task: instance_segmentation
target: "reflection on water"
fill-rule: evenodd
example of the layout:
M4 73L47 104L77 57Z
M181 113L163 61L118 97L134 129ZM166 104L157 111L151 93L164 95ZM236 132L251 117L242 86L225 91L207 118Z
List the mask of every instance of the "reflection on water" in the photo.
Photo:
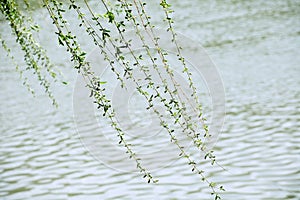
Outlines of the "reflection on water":
M195 39L204 45L220 70L226 90L226 120L222 134L216 147L219 161L227 170L215 169L212 173L216 180L226 186L227 192L223 195L224 199L299 199L300 171L300 88L300 59L299 55L300 41L300 24L299 15L300 5L298 1L233 1L225 3L221 1L204 2L200 1L176 1L175 5L177 30ZM181 160L170 166L154 173L161 179L158 185L145 184L138 173L127 173L114 170L94 159L82 145L76 133L72 108L72 85L76 73L71 74L65 73L71 83L54 91L61 103L60 109L56 110L50 107L49 100L43 96L33 99L19 81L12 64L7 61L1 49L1 82L0 87L1 109L0 120L1 124L0 151L0 199L160 199L208 199L206 188ZM52 48L51 35L43 34L39 39L48 47L50 55L54 58L57 65L67 72L68 55L61 53L63 49ZM82 126L87 133L96 131L96 125L86 120ZM1 28L2 35L10 35L2 21ZM46 14L39 11L41 15L40 19L48 22ZM105 144L99 144L105 153Z

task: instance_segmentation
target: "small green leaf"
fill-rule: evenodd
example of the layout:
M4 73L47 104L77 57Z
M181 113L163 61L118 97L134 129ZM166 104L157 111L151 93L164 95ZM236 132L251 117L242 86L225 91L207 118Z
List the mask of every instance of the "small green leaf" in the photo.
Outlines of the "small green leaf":
M106 12L108 13L104 14L104 17L108 18L110 24L111 23L112 23L115 18L114 14L112 12L108 11Z

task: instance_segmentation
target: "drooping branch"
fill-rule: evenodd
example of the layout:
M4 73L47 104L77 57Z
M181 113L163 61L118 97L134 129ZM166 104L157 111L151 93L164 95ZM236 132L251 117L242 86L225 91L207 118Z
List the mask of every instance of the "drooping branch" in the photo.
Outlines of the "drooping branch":
M223 186L218 187L216 183L209 181L204 171L200 169L199 160L195 159L178 138L176 132L184 133L188 138L192 140L195 148L205 153L204 160L209 158L213 166L215 162L215 157L212 151L207 151L203 140L211 136L210 135L198 96L196 87L192 79L192 75L183 56L173 25L171 5L165 0L159 2L165 16L164 20L169 25L166 31L170 33L172 43L175 47L178 61L182 67L182 72L186 75L192 94L193 103L189 105L197 115L197 120L193 119L193 114L189 113L187 107L187 99L190 99L176 79L168 58L168 52L161 47L159 36L155 34L154 27L150 20L150 16L146 11L146 3L139 0L118 0L115 5L107 0L100 0L105 11L102 15L96 15L87 0L83 0L88 12L93 18L87 18L86 14L74 0L69 0L69 10L75 11L80 21L79 27L84 28L87 35L98 48L123 88L126 88L126 81L130 81L135 84L136 90L147 102L145 109L153 112L169 136L170 140L180 151L179 157L185 159L193 172L199 175L202 181L206 182L216 200L220 199L219 190L223 190ZM42 0L57 30L56 34L60 45L64 46L70 54L74 67L83 78L97 107L108 120L118 136L120 145L124 146L129 157L134 160L138 169L149 184L158 182L142 164L141 158L127 139L127 134L122 129L116 118L114 109L110 100L105 93L105 83L94 71L86 59L86 52L81 48L76 36L70 29L64 14L68 11L60 0ZM0 9L10 24L12 31L16 35L18 43L25 54L24 58L29 70L34 72L50 98L56 104L55 100L50 90L50 85L47 75L55 79L56 75L46 53L35 40L31 31L38 27L33 26L29 28L25 18L19 11L16 3L11 0L0 2ZM131 39L126 38L125 34L128 27L133 27L142 49L147 55L138 54L131 46ZM9 57L13 58L7 45L0 37L1 42ZM165 114L158 110L156 103L164 107ZM154 82L153 78L154 74L159 77L159 84ZM198 122L200 122L204 133L202 138ZM144 59L151 62L150 66L143 64ZM112 32L117 33L118 39L111 37ZM143 78L138 77L134 69L143 75ZM149 44L144 34L151 40ZM162 75L162 71L167 74L167 78ZM30 4L25 0L28 9Z

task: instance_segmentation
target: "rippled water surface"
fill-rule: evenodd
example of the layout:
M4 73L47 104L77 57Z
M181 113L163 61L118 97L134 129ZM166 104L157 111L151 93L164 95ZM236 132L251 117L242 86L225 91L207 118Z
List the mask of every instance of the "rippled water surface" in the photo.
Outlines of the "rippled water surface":
M209 175L225 186L226 191L222 196L225 200L239 199L243 200L300 199L300 55L300 1L291 1L203 1L174 1L176 30L193 39L203 45L219 70L223 80L226 97L226 119L218 142L215 148L219 163L227 170L215 167ZM25 199L198 199L210 199L209 190L198 178L192 174L184 162L176 159L176 150L169 146L166 151L159 152L157 158L147 162L151 168L154 161L167 165L152 173L160 179L158 185L146 184L138 173L129 173L126 169L135 169L122 150L103 141L108 139L114 142L114 134L109 127L97 124L97 117L84 114L88 108L81 105L79 100L74 103L77 108L75 114L73 107L73 90L76 78L76 71L70 73L69 56L53 42L55 36L45 30L39 37L57 66L61 68L69 85L57 87L54 91L60 104L59 110L50 106L50 101L39 91L36 98L32 98L23 86L13 64L5 57L5 53L1 48L0 103L1 112L0 117L0 199L8 200ZM130 117L132 123L126 124L128 131L136 137L142 137L143 133L134 133L136 124L147 127L147 118L133 99L133 113ZM169 140L163 138L155 141L154 136L139 145L146 147L152 147L164 149ZM48 30L54 30L45 12L41 10L35 10L33 14L40 21L44 23ZM1 34L7 39L9 44L13 44L9 28L4 21L0 21ZM81 140L76 131L84 134L85 138L94 137L100 132L112 136L102 138L101 133L97 140ZM79 99L86 94L76 94L75 98ZM23 55L17 51L17 61ZM149 10L153 13L157 12L152 6ZM152 20L159 20L158 13ZM85 148L83 143L91 148ZM83 44L84 49L88 44ZM134 110L135 106L140 109Z

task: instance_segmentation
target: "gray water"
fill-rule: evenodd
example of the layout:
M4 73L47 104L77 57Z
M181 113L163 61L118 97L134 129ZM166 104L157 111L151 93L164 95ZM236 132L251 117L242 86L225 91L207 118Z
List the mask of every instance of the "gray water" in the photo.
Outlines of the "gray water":
M300 65L299 51L300 47L300 1L295 1L203 1L174 1L176 30L193 39L203 45L219 70L224 84L226 99L226 119L218 142L215 147L218 161L226 170L216 167L210 175L216 181L224 185L226 192L222 195L223 199L259 200L280 199L300 199ZM37 92L37 97L33 98L22 85L12 63L6 58L2 49L0 50L1 60L0 106L1 110L0 165L0 199L10 200L21 199L197 199L210 199L209 191L190 170L183 161L176 161L167 167L153 172L161 180L155 185L145 183L138 173L130 173L118 170L131 162L125 156L114 150L111 145L97 140L100 153L107 154L113 158L111 162L104 162L100 160L82 144L82 140L77 133L97 133L100 127L87 117L78 121L75 115L85 111L79 109L74 115L73 102L73 90L76 79L76 71L70 72L69 56L53 42L56 38L50 32L45 31L39 36L40 41L47 49L54 62L63 72L69 84L55 88L54 92L60 104L59 110L52 107L50 101L41 93ZM13 39L7 26L2 20L0 26L1 34L12 44ZM34 13L44 24L50 24L47 14L43 11L37 9ZM150 139L143 146L163 146L169 141ZM115 137L110 129L104 126L99 130ZM55 30L51 25L43 25L49 30ZM145 123L137 118L132 120L138 123Z

